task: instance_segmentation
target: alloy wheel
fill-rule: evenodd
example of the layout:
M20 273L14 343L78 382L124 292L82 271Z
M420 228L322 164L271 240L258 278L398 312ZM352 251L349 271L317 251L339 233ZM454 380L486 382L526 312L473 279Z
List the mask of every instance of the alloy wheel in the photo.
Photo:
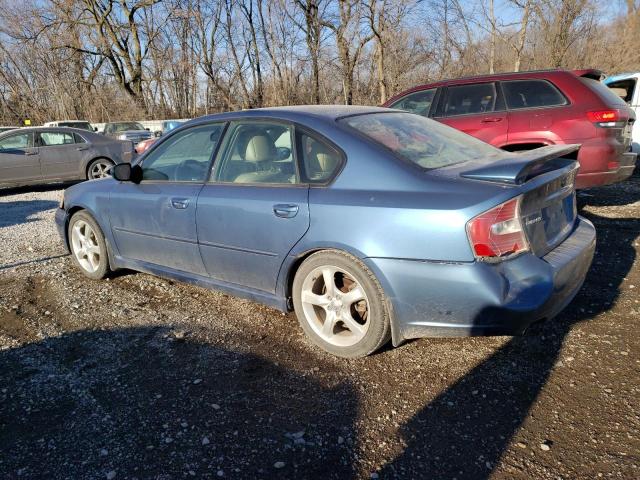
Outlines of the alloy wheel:
M301 299L305 318L315 333L325 341L335 346L346 347L354 345L364 339L369 327L368 315L369 311L369 303L364 288L356 281L354 276L342 269L332 266L322 266L316 268L309 273L302 284Z
M91 226L83 220L79 220L74 223L72 230L71 241L74 255L82 268L92 274L98 270L102 253L98 241L96 234Z

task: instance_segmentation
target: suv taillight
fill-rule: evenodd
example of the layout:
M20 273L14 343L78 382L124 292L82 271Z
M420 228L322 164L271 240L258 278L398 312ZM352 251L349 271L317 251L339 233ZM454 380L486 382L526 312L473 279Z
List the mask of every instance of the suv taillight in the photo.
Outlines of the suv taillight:
M596 125L596 126L608 128L624 126L624 121L621 121L621 116L619 111L615 109L610 110L590 111L587 114L588 119Z
M467 233L476 258L480 260L494 260L529 250L529 246L525 235L519 214L520 196L495 207L475 217L467 223Z

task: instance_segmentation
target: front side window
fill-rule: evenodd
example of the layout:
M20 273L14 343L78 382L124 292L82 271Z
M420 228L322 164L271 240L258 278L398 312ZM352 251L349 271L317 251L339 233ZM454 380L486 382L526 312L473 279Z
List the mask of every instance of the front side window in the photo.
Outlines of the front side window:
M40 137L42 146L55 146L66 145L75 143L74 137L72 133L54 132L41 132Z
M208 176L211 158L224 130L224 123L211 124L193 127L178 133L162 142L143 159L142 169L143 173L142 180L204 182Z
M620 81L606 82L605 84L613 93L619 97L625 102L630 105L632 104L634 98L634 94L637 82L635 78L627 78L629 79L618 80Z
M542 107L565 105L567 102L563 95L549 82L542 80L515 80L511 81L503 81L502 85L508 109L518 109Z
M421 115L426 117L429 113L436 92L435 88L427 90L424 90L412 93L404 97L390 105L390 108L394 108Z
M342 157L338 151L327 143L302 131L297 131L298 156L301 160L301 175L304 183L325 183L331 179L339 168L342 162Z
M32 137L31 133L24 133L22 134L18 134L3 138L0 142L0 151L6 151L29 148L33 147L32 142Z
M293 184L298 182L297 170L294 162L292 146L292 128L288 125L279 123L259 122L233 122L229 128L228 141L225 151L216 173L216 181L243 184Z
M380 145L385 147L399 157L416 164L425 169L432 169L448 166L467 161L481 159L489 161L495 161L497 156L503 155L502 151L484 142L438 122L416 115L408 113L373 113L347 117L340 120Z
M448 117L453 116L475 114L482 114L494 111L496 102L496 89L494 83L482 83L484 84L462 85L452 86L448 87L446 102L444 108L444 116Z

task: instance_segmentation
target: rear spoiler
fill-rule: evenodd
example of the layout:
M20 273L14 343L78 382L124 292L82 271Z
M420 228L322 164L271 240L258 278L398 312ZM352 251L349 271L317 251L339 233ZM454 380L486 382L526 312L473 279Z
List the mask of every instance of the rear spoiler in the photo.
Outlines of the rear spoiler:
M579 70L573 70L573 72L576 76L581 77L587 78L599 81L601 81L605 76L603 72L599 70L595 69L583 69Z
M465 178L514 185L519 185L524 183L531 178L546 172L559 168L558 163L551 161L561 158L574 152L580 148L581 144L569 144L567 145L557 145L547 146L528 151L513 154L501 161L496 162L484 167L462 173L461 176Z

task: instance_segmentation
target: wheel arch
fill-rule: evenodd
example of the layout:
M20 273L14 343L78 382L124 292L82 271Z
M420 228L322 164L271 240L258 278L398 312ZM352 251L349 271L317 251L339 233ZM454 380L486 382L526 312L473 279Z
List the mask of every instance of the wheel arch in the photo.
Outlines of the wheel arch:
M382 289L389 316L391 328L392 345L397 346L404 342L397 327L397 323L395 319L395 311L392 299L392 290L384 274L362 253L347 247L347 248L335 246L316 246L305 250L293 256L289 257L290 261L286 263L281 274L283 278L283 282L282 288L288 311L293 311L292 292L294 279L299 268L305 260L315 253L326 251L332 251L346 253L356 258L360 261L372 272Z
M116 270L113 257L113 250L108 235L106 235L104 227L98 219L94 212L90 209L81 205L74 205L68 209L65 221L64 230L65 241L68 251L71 252L71 246L68 232L70 220L76 213L84 211L95 221L100 228L102 234L107 248L107 255L109 267L112 271Z

